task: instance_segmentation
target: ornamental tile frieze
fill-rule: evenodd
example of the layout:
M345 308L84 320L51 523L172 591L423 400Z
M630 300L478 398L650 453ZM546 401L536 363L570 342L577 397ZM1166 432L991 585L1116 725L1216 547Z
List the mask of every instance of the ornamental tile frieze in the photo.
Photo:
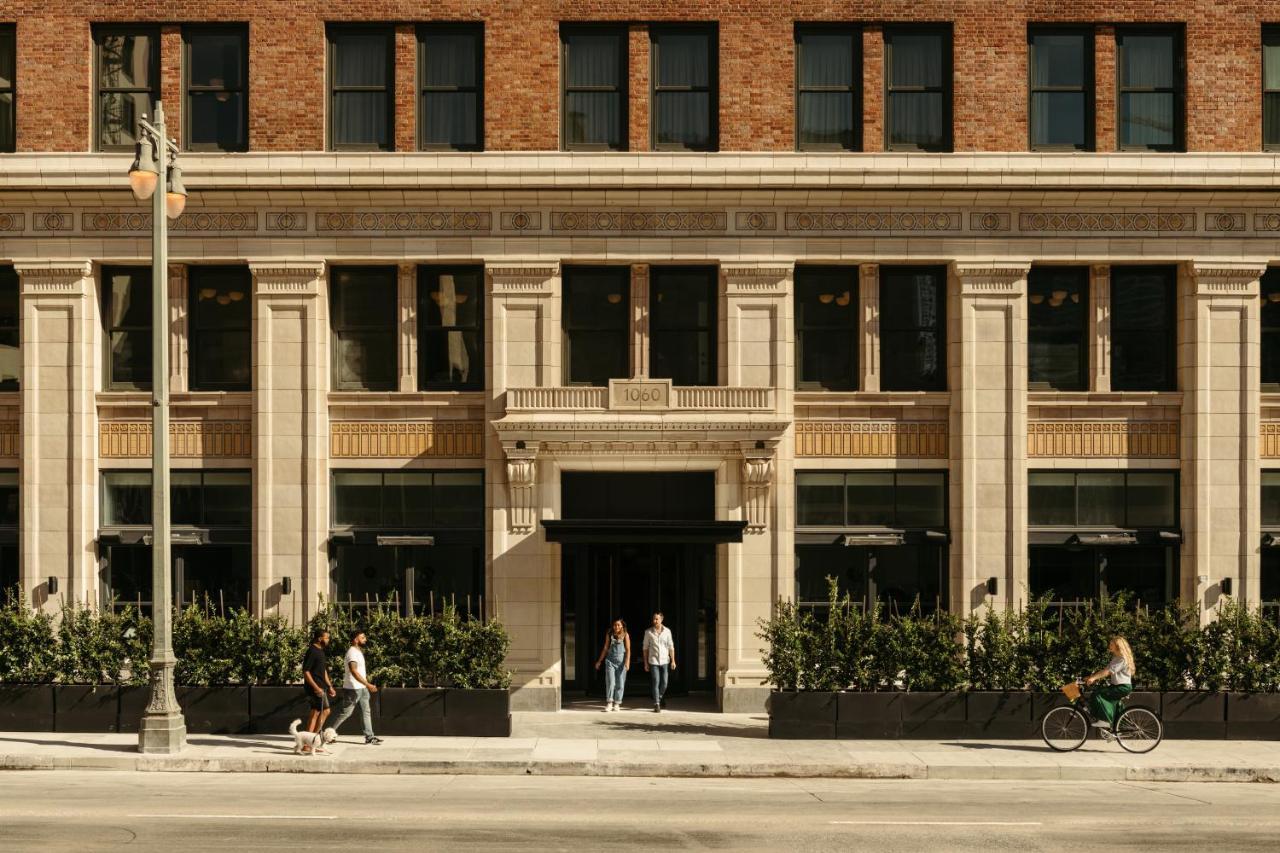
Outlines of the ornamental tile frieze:
M481 458L484 453L484 425L482 421L425 421L403 422L340 421L330 424L330 454L332 458L353 459L388 458Z
M491 231L492 214L486 211L350 211L322 210L315 213L316 231L322 233L357 233L388 232L400 234L427 234L447 232L471 233Z
M1129 212L1094 212L1050 211L1019 214L1018 227L1020 231L1038 233L1070 232L1075 233L1133 233L1192 232L1196 230L1196 216L1194 211L1162 211L1150 210Z
M684 232L705 233L723 232L727 229L728 214L724 211L691 210L657 211L604 211L600 210L570 211L556 210L551 213L552 232L597 233L674 233Z
M258 228L258 214L253 211L186 211L169 225L170 231L176 233L235 232L256 232ZM98 211L81 213L81 227L84 232L151 232L151 213L136 211Z
M866 232L871 233L894 232L950 232L962 230L961 214L954 211L828 211L814 210L798 212L788 212L785 217L785 227L786 231L811 232Z
M171 422L170 427L171 455L175 458L249 458L252 454L252 432L250 421L220 420ZM102 458L149 458L152 451L152 433L150 421L104 421L99 424L99 447Z
M798 421L795 426L796 448L796 457L895 458L946 458L948 453L948 425L946 421L913 421L882 420L878 421Z
M1179 423L1175 421L1070 421L1056 422L1033 422L1028 425L1028 456L1038 458L1161 458L1176 459L1179 455Z

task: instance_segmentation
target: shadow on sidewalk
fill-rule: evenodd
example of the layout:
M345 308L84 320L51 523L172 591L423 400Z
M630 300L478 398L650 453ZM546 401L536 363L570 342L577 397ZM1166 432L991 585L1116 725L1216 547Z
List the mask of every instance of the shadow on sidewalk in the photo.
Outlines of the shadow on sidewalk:
M995 744L971 741L950 741L938 743L940 746L959 747L967 749L988 751L992 750L1032 752L1050 754L1054 754L1050 748L1044 745Z
M96 743L92 742L79 742L63 740L23 738L10 736L0 736L0 743L22 743L40 746L62 746L114 752L138 752L137 746L133 743L125 744Z
M669 722L658 719L651 722L628 721L616 719L600 720L598 725L607 731L622 731L639 733L699 735L714 738L753 739L768 739L768 728L719 725L709 722Z

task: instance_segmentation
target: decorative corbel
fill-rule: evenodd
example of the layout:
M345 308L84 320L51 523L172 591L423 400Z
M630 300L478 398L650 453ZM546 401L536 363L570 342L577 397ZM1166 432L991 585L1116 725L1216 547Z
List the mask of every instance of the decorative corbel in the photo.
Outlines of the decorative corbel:
M771 485L774 471L774 447L762 442L756 442L755 447L743 448L743 478L744 510L747 522L746 531L753 533L763 532L768 527Z
M534 494L536 482L536 459L538 451L536 442L527 447L525 441L504 442L503 448L506 459L506 470L509 505L509 531L513 533L525 534L533 532L537 522L537 514L534 501Z

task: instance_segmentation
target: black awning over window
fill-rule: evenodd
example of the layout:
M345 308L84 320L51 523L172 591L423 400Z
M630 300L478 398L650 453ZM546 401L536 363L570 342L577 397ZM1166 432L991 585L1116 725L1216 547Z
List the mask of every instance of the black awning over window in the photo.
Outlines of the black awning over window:
M542 521L548 542L565 543L597 543L648 542L696 543L737 543L742 541L747 521L687 520L636 520L560 519Z

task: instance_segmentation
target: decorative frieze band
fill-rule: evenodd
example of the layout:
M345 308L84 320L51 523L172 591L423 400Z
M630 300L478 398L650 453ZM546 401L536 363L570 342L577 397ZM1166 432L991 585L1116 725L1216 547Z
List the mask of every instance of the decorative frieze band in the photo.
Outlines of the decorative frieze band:
M795 426L796 457L899 458L946 458L948 454L948 424L944 421L912 421L885 420L881 421L798 421Z
M1255 262L1217 262L1202 265L1197 263L1191 264L1191 271L1198 293L1206 296L1249 296L1256 292L1256 284L1267 269L1266 261L1260 260Z
M954 211L851 211L816 211L788 212L785 216L785 228L789 231L814 232L938 232L959 231L962 227L961 213Z
M21 455L20 421L0 421L0 458L15 458Z
M977 295L1013 295L1021 291L1019 283L1025 280L1030 269L1030 262L1006 262L994 263L957 263L953 265L954 274L961 284L962 293Z
M316 230L321 233L332 232L365 233L374 232L413 233L470 232L486 232L491 230L492 216L488 211L373 211L356 212L333 210L323 210L315 212Z
M214 211L188 210L168 225L170 231L178 233L235 232L256 232L258 228L258 214L254 211ZM84 211L81 216L81 229L86 232L151 232L151 213L137 210Z
M170 424L170 454L175 458L246 458L252 456L252 429L249 421L210 420L174 422ZM104 421L99 424L99 453L104 458L146 458L151 456L151 423L146 421Z
M720 232L726 230L728 217L726 211L686 210L658 211L608 211L602 210L568 211L556 210L551 213L552 232L605 233L619 233Z
M34 260L15 260L13 265L19 277L22 291L27 294L52 295L72 295L83 294L86 290L86 283L92 271L92 263L87 260L78 262Z
M494 294L548 295L552 292L551 281L559 275L558 264L529 263L494 265L487 265L486 270L492 282L492 290Z
M1196 213L1190 210L1164 212L1155 210L1127 212L1092 212L1050 211L1019 214L1019 231L1041 233L1072 232L1119 233L1187 232L1196 230Z
M1280 421L1262 422L1260 429L1259 454L1261 458L1272 459L1280 459Z
M1175 421L1053 421L1049 422L1033 422L1028 425L1028 456L1040 458L1062 457L1067 458L1179 458L1179 424Z
M484 426L482 421L433 421L387 422L344 421L331 423L330 453L332 458L482 458L484 451Z
M728 295L785 295L785 281L793 275L792 267L775 265L768 266L729 266L722 268Z

